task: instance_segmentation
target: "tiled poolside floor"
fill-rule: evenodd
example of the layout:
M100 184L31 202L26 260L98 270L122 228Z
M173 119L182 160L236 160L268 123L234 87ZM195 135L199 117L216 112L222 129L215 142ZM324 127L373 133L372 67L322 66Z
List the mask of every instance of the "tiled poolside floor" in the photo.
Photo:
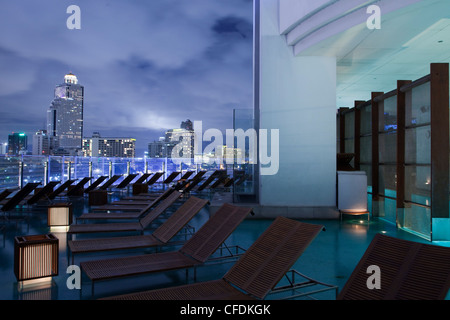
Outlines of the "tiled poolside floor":
M31 210L25 209L12 213L12 217L21 214L26 214L30 219L8 224L4 235L0 232L0 300L44 300L48 299L57 300L85 300L153 288L182 284L186 282L186 272L183 270L102 282L95 285L95 291L93 296L91 290L91 283L83 278L82 290L69 290L66 284L69 275L66 271L71 262L67 254L66 241L68 235L64 232L52 232L60 239L59 260L59 275L54 277L51 283L42 287L33 287L19 288L13 271L14 261L14 237L35 234L46 234L50 232L46 222L46 207ZM369 223L365 220L347 218L342 221L334 220L309 220L304 222L322 224L326 229L313 242L295 264L294 269L319 281L342 288L375 234L381 232L397 237L422 242L426 241L400 230L393 225L378 219L372 219ZM244 221L227 240L228 246L237 245L247 249L270 224L271 220L250 219ZM230 267L232 262L221 264L204 266L197 270L197 281L201 281L220 278ZM205 207L189 224L197 229L209 218L209 210ZM71 199L75 210L75 217L89 210L86 199L82 200ZM87 259L110 257L113 253L97 255L83 255L75 259L75 264ZM334 300L335 294L333 290L317 296L319 300ZM148 250L134 250L136 251L114 253L122 255L152 252ZM189 276L192 282L192 271Z

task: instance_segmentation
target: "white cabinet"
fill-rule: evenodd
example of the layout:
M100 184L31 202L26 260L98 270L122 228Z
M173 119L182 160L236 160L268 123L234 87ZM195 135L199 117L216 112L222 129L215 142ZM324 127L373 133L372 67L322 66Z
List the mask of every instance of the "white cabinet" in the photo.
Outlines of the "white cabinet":
M338 175L337 179L338 185L337 192L338 204L338 208L340 211L353 212L367 212L367 176L365 172L361 171L338 171L337 174Z

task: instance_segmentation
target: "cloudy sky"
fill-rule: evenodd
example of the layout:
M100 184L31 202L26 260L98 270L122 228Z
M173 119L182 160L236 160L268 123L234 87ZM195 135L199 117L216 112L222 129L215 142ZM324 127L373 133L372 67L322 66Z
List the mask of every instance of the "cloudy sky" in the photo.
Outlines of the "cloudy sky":
M143 153L148 143L163 135L166 130L177 127L186 119L203 121L203 129L216 128L223 130L232 127L232 109L252 109L252 0L69 0L0 0L0 141L6 141L9 133L21 131L31 135L46 125L46 111L52 101L55 86L63 82L64 75L71 72L77 75L80 84L85 85L84 124L84 136L91 136L93 131L99 131L104 136L124 136L137 138L138 151ZM66 11L71 4L81 8L81 30L69 30L65 24L70 15Z

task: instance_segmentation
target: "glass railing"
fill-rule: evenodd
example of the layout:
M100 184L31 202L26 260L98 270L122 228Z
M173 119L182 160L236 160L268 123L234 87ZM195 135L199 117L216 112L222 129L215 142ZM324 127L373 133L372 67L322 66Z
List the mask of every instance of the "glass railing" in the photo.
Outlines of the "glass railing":
M85 177L92 177L94 180L101 176L123 175L124 177L128 174L138 174L160 172L165 172L163 179L167 178L173 171L182 171L180 172L192 171L197 172L201 170L211 172L218 169L226 170L230 178L233 177L233 164L229 165L210 160L206 162L192 161L191 164L174 159L168 158L105 158L57 156L34 156L30 155L16 156L0 155L0 190L20 188L30 182L40 182L44 185L51 181L57 181L64 182L70 179L75 180L81 179Z

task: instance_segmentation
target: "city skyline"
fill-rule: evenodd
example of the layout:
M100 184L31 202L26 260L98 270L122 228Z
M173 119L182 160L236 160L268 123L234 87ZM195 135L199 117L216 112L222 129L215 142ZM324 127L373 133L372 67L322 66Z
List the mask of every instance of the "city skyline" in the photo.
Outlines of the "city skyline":
M81 30L69 30L66 26L68 2L51 1L51 5L43 5L28 1L12 3L1 0L4 10L0 14L0 26L4 31L0 36L0 64L4 70L0 76L0 139L5 141L11 132L26 132L29 136L46 127L45 113L51 103L55 86L61 83L61 77L70 72L76 75L85 88L84 133L88 135L97 130L106 136L131 136L137 139L137 157L147 149L148 143L158 139L162 131L178 127L182 119L202 120L206 128L232 129L232 112L234 108L252 109L252 0L232 0L222 1L198 0L187 3L179 0L124 3L105 1L90 3L77 3L81 10Z

